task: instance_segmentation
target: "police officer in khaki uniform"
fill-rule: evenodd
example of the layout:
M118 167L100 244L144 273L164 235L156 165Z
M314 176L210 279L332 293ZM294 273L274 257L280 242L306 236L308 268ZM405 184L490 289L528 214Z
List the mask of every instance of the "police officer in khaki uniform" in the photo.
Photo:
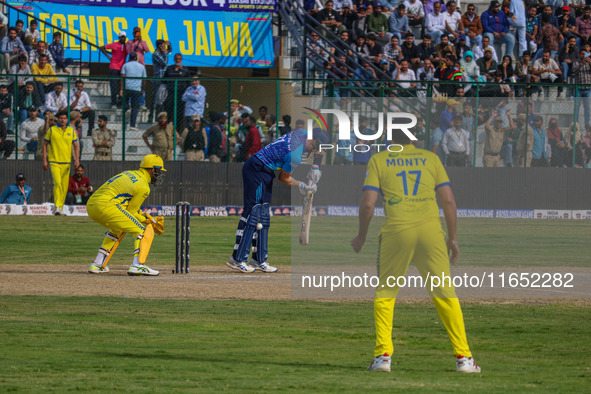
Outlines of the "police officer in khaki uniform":
M174 148L174 143L175 131L173 125L168 123L167 112L160 112L157 117L158 123L154 125L144 132L142 136L147 146L151 149L152 153L157 155L165 160L172 160L173 156L172 152ZM151 145L148 139L152 135L152 143ZM177 143L179 142L177 135Z
M485 124L486 138L484 149L483 163L485 167L499 167L501 162L500 158L500 154L504 139L506 134L514 130L515 126L509 108L507 111L507 116L509 120L509 127L504 128L502 119L499 115L498 110L494 109L493 108L492 115Z
M93 144L95 148L94 160L105 161L112 161L112 148L115 144L115 132L111 129L107 129L107 122L108 118L104 115L100 115L98 118L98 122L99 128L94 130L92 133Z

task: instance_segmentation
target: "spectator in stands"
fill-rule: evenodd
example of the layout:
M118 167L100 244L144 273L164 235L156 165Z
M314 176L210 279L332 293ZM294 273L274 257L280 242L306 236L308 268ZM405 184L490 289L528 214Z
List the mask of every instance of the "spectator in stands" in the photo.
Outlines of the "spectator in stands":
M8 18L4 14L0 12L0 40L1 40L7 35L8 23Z
M368 30L368 19L367 8L364 4L360 4L362 5L357 6L357 19L353 22L352 33L355 40L361 35L365 36Z
M440 39L440 43L435 46L436 57L435 60L440 62L445 58L448 53L454 55L455 55L455 49L454 45L449 42L449 39L447 35L443 35Z
M3 56L0 56L0 72L9 71L11 66L18 62L19 55L27 55L23 44L17 36L16 28L12 27L8 29L8 35L4 37L0 43L0 52Z
M577 39L573 35L568 39L567 43L559 52L558 58L563 72L563 78L566 83L571 75L572 71L572 65L578 61L580 49L576 45Z
M418 0L407 0L403 2L406 7L406 14L408 18L409 28L420 26L420 32L421 36L424 32L425 26L425 13L422 1Z
M12 133L13 128L14 124L14 118L12 110L13 108L13 99L12 95L8 91L8 87L5 85L0 85L0 120L4 122L8 130L8 133Z
M433 12L428 14L426 20L426 30L429 34L434 42L438 44L442 35L445 35L445 31L446 27L445 16L441 12L441 3L437 1L438 2L433 3Z
M571 12L571 8L568 6L563 6L562 9L562 15L558 19L559 25L559 29L562 34L567 40L572 37L576 38L576 20L574 16L574 12Z
M452 53L447 53L444 60L440 62L440 64L436 72L436 77L441 81L446 81L461 82L462 78L462 73L459 68L459 64L457 62L455 57ZM450 97L456 96L456 90L459 85L457 84L440 84L438 88L439 92Z
M262 122L266 122L268 114L268 110L267 106L260 106L258 112L258 117L256 120L257 123Z
M534 61L534 74L540 76L540 83L545 84L551 84L555 83L558 84L562 83L562 72L559 66L551 56L551 51L544 48L542 58ZM557 98L556 87L546 87L543 88L548 90L545 94L546 98L553 96L553 98Z
M168 56L172 51L172 47L169 41L161 40L157 40L156 43L157 48L152 55L152 60L154 73L154 77L160 79L164 78L165 73L168 66ZM158 96L163 84L161 81L153 81L152 86L153 94L148 121L150 124L153 120L153 114L155 110L161 113L162 105L165 101Z
M493 46L489 45L490 40L488 36L483 36L481 41L481 45L477 46L473 47L474 59L476 61L484 56L484 51L489 48L491 52L491 56L495 62L498 62L498 57L495 49Z
M581 39L582 43L588 42L591 38L591 7L588 5L586 5L583 10L583 15L576 18L576 25L575 34Z
M439 129L444 132L451 127L454 116L456 115L455 110L458 100L450 99L446 102L446 106L439 116Z
M584 113L584 127L590 126L591 116L591 85L591 73L591 57L585 49L581 49L579 52L579 58L577 62L573 64L572 71L577 85L581 85L578 89L580 97L578 101L575 102L578 108L582 102L583 103Z
M531 55L529 51L524 51L521 57L517 62L515 68L515 72L518 79L517 82L522 83L535 83L539 82L539 76L533 73L533 63L531 60ZM525 89L518 86L516 89L516 96L521 96L521 92L527 96L530 89L529 86Z
M550 24L558 29L559 27L558 19L554 14L553 6L545 5L542 12L538 17L538 25L539 29L541 29L543 22L544 15L547 15L549 19Z
M369 59L370 54L369 53L369 49L366 43L366 38L365 34L359 33L358 34L356 40L351 46L353 50L353 53L365 58ZM337 63L337 67L339 66Z
M75 89L73 89L70 95L70 109L73 110L80 111L82 119L88 119L88 127L87 136L92 136L92 132L94 128L95 116L95 111L91 108L92 106L89 96L84 90L84 82L81 80L77 80L75 83Z
M220 159L225 156L224 148L226 143L225 138L225 131L224 131L227 121L227 115L221 112L213 115L212 118L212 124L210 128L208 150L208 158L210 162L218 163L222 160Z
M467 40L467 38L465 34L460 34L454 48L455 50L454 54L457 59L462 59L464 55L465 52L470 51L470 47L466 44Z
M242 124L243 132L245 136L244 147L244 155L243 159L238 161L245 161L258 152L262 147L259 130L256 126L254 119L250 114L242 114Z
M416 76L417 74L419 80L424 81L434 81L435 79L435 68L432 62L431 63L431 59L428 58L423 61L423 67L419 68L417 71Z
M335 42L331 48L330 47L330 52L332 56L330 61L334 63L334 56L341 56L344 52L347 56L351 56L353 54L349 48L351 44L349 37L349 31L344 31L339 34L340 41Z
M52 67L55 71L56 64L50 52L47 48L47 44L43 41L39 41L34 49L29 52L28 64L31 66L36 63L39 63L39 57L46 54L48 62Z
M125 31L118 32L118 41L99 48L102 53L110 60L109 70L111 99L111 109L121 108L122 102L121 92L122 92L121 82L119 78L121 75L121 70L126 60L127 56L126 43L127 39ZM106 50L111 50L110 55Z
M442 139L441 144L446 155L446 165L449 167L466 167L467 163L467 159L470 153L469 132L463 129L462 128L462 124L463 118L461 114L455 114L453 118L453 127L448 128L445 132Z
M12 75L28 75L22 77L18 77L16 83L19 88L23 88L25 84L29 81L33 81L32 77L28 76L32 74L32 71L27 63L27 59L26 55L19 55L18 63L11 67L9 73L11 75L8 79L9 89L10 93L14 93L15 77Z
M120 71L122 77L128 77L125 80L125 94L130 103L131 112L130 119L130 130L135 131L139 131L136 125L137 116L140 104L140 100L145 84L145 80L135 79L129 77L134 77L143 78L147 77L146 70L144 66L137 61L137 54L133 52L129 54L129 62L124 64ZM123 97L123 87L121 85L120 96Z
M479 68L480 75L484 77L487 81L491 81L495 72L498 68L497 62L492 58L492 51L488 48L484 50L484 55L482 58L478 59L476 63Z
M538 32L538 27L537 6L530 6L526 20L526 34L527 50L534 54L537 52L537 48L536 39Z
M483 29L480 17L475 13L475 5L471 3L467 7L467 11L462 16L461 21L464 27L464 31L468 38L469 46L477 46L481 44L482 38Z
M45 100L45 95L53 90L58 80L56 76L55 72L52 66L48 62L48 57L44 54L39 56L39 63L35 63L31 66L31 70L34 76L35 75L34 79L36 83L37 89L43 100Z
M48 49L55 62L56 68L56 72L62 71L67 74L70 74L70 71L66 68L73 63L73 58L65 58L65 52L63 44L61 42L62 36L61 32L57 31L53 35L53 42L49 45Z
M167 110L172 111L175 105L175 92L176 94L176 98L177 116L175 126L177 129L181 129L184 125L184 120L185 104L182 97L189 83L186 81L191 77L191 73L187 68L183 66L183 56L179 53L174 54L174 64L167 67L163 78L171 79L168 83L168 95L164 105Z
M82 130L82 116L81 112L75 110L71 110L69 115L70 121L70 126L74 131L78 137L79 147L79 155L78 160L82 159L80 158L83 151Z
M27 47L35 48L40 40L40 34L38 28L38 23L35 19L31 19L29 23L29 27L25 31L25 39L22 43Z
M515 29L515 37L518 43L518 51L519 57L526 49L528 51L526 39L526 9L524 1L513 0L504 0L503 5L507 7L509 12L507 16L509 24ZM506 55L513 57L513 53L507 53Z
M409 68L409 62L406 60L402 60L398 66L397 66L392 75L393 80L397 82L397 86L401 88L406 90L399 90L398 94L403 97L412 97L416 96L416 92L412 90L407 90L409 89L416 89L418 83L414 82L399 82L402 81L416 81L417 79L415 74L413 70Z
M25 37L24 25L24 21L20 19L18 19L15 23L14 27L15 27L17 33L17 37L24 43Z
M112 149L116 142L116 133L111 129L107 129L108 118L104 115L100 115L98 118L98 129L93 130L92 135L92 139L95 152L93 160L102 161L109 161L113 160L112 155Z
M180 144L185 154L185 161L204 161L204 151L208 144L206 131L203 127L200 114L195 114L190 117L189 122L190 126L186 127L182 133L180 139Z
M500 9L500 5L498 1L494 0L490 2L489 9L484 12L481 16L481 22L483 27L484 35L489 37L490 42L494 47L495 43L500 46L500 45L505 44L506 48L505 54L512 56L515 43L515 38L509 30L509 22L505 14Z
M532 128L533 134L533 142L531 150L532 159L530 164L534 167L548 167L548 157L546 152L547 138L546 130L543 127L543 119L540 115L535 116Z
M557 56L560 45L564 39L559 29L555 27L549 22L550 16L544 13L542 20L542 24L539 30L536 43L538 46L542 43L542 48L538 50L537 54L534 57L534 62L539 59L542 55L543 51L549 50L553 59Z
M473 82L477 81L480 82L486 82L485 77L480 75L480 68L474 60L473 55L471 51L466 51L463 58L460 62L460 68L463 73L463 77L464 81L468 81Z
M571 122L567 132L564 136L565 149L564 160L564 166L568 167L572 167L573 152L575 157L575 168L582 168L585 166L585 162L583 160L583 154L584 146L581 141L582 141L582 133L579 131L580 127L577 122L576 128L576 132L574 131L575 123Z
M150 52L149 48L146 42L142 38L142 33L140 28L136 26L133 29L133 39L129 41L125 44L126 46L126 50L127 54L133 53L137 53L137 62L145 66L145 54Z
M382 59L383 55L383 50L381 45L376 42L378 36L374 33L370 33L367 37L367 45L369 52L369 60L376 65L380 65L379 64Z
M372 89L376 85L370 81L377 79L375 71L372 67L368 61L362 61L361 66L355 70L355 79L363 82L356 82L357 86L371 89L359 91L360 93L366 95L371 95Z
M412 33L408 33L402 46L401 47L402 58L409 62L410 66L413 70L417 70L420 66L421 62L421 54L418 47L414 43L414 36Z
M175 146L175 135L178 143L179 139L178 135L175 131L173 125L168 123L168 116L166 112L161 112L157 117L158 123L152 126L143 133L142 137L144 141L153 154L160 156L164 160L173 160L173 150ZM152 145L147 139L152 136Z
M93 188L88 178L84 176L84 168L81 163L75 170L75 174L71 176L69 180L68 191L66 197L66 205L86 205L87 201L93 193Z
M456 2L453 0L447 2L446 10L443 14L445 23L445 30L446 34L449 34L450 39L453 35L453 41L456 42L459 38L460 34L464 34L465 30L460 13L456 9ZM467 44L470 45L469 39Z
M591 164L591 126L587 126L585 135L581 139L581 146L582 162L583 162L582 166L586 168L590 168Z
M340 28L341 30L342 23L340 14L334 10L334 2L331 0L327 0L323 9L316 13L315 18L323 25L326 30L331 32L334 34L338 34ZM344 30L344 28L340 31Z
M26 179L23 173L18 173L16 176L16 183L8 185L5 189L0 197L0 203L5 204L10 204L23 205L28 204L32 190L30 186L25 184Z
M0 118L0 152L3 152L3 159L8 159L14 150L15 148L15 142L7 138L7 130L4 123Z
M57 124L57 119L54 114L50 110L46 110L44 114L44 118L45 122L43 126L38 129L38 136L37 141L44 141L46 135L49 129ZM38 143L37 153L36 156L36 160L43 160L43 143Z
M345 1L339 14L341 18L342 24L347 31L352 31L354 22L358 19L358 15L352 10L349 2Z
M36 153L38 148L38 129L44 125L44 120L39 118L38 117L39 111L37 107L31 106L28 110L28 119L23 122L19 127L19 139L26 144L26 150L32 153Z
M34 82L32 81L28 81L20 92L18 98L19 102L18 104L19 118L22 123L28 118L28 109L32 107L39 108L45 104L36 90Z
M399 43L409 32L409 20L406 14L406 7L404 3L400 3L397 8L388 18L389 32L393 35L398 37Z
M238 127L242 119L242 115L247 114L252 114L253 110L250 107L240 103L240 101L236 99L231 99L230 110L231 117L230 120L230 127Z
M189 125L193 125L194 122L193 115L199 115L199 121L201 122L205 107L207 91L200 83L199 76L193 76L191 84L185 91L182 97L182 100L185 104L185 124ZM202 159L198 161L204 161Z
M419 51L420 57L420 58L423 62L428 59L430 59L435 52L435 48L432 44L431 36L427 34L423 34L422 37L422 42L417 46Z
M307 54L306 78L316 79L318 72L322 73L322 65L329 57L328 52L323 49L319 44L319 34L313 30L310 34L310 38L308 41L306 50Z
M515 125L511 116L509 108L506 114L509 120L509 124L508 127L503 127L503 118L499 116L499 111L496 109L492 109L492 116L486 121L485 128L486 136L484 149L483 164L486 167L497 167L501 166L501 151L507 135L515 129Z
M367 17L368 21L368 39L369 41L369 36L372 32L376 36L376 40L379 38L380 41L388 42L388 40L390 33L386 34L389 29L388 20L387 16L382 13L382 5L378 3L373 6L373 12Z
M266 118L266 122L267 130L265 139L264 144L265 146L273 142L277 138L277 134L276 117L274 114L269 114Z
M557 118L551 117L549 121L547 130L546 128L548 143L551 149L550 162L550 166L555 167L559 167L566 166L565 156L566 152L565 142L564 141L562 132L559 127Z
M54 91L49 93L46 97L45 104L46 109L56 114L61 111L65 111L67 108L67 98L63 91L63 86L62 82L57 82L54 86Z
M512 58L508 55L505 55L502 60L502 63L498 65L498 67L497 71L501 72L502 76L502 81L507 82L513 82L516 78L517 77L514 78L515 74L512 62Z
M397 35L393 35L389 44L384 47L383 52L383 56L381 60L385 60L389 62L389 71L391 72L399 67L399 63L402 59L402 51L399 45L399 39Z

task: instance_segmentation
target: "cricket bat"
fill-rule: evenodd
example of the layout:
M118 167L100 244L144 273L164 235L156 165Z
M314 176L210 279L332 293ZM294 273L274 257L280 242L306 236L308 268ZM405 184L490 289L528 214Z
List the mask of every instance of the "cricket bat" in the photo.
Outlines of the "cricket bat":
M314 193L307 193L304 199L304 201L300 231L300 235L299 239L301 245L307 245L309 242L309 235L312 213L312 209L313 203ZM320 165L323 158L323 154L316 154L314 157L314 165ZM311 182L308 183L310 186Z

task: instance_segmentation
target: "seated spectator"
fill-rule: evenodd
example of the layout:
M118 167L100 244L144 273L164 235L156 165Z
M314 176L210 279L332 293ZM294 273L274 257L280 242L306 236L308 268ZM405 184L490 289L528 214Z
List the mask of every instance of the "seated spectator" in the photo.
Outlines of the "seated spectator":
M440 39L440 43L435 46L435 53L436 51L435 61L438 62L442 61L442 59L444 59L448 53L454 55L455 53L455 49L454 45L449 42L449 39L447 35L443 35Z
M510 85L503 83L503 76L502 72L498 70L492 73L492 84L485 86L481 88L481 96L486 97L509 97L513 95L511 91ZM503 112L499 115L503 118Z
M12 65L17 63L20 55L27 55L23 44L17 36L16 28L12 27L8 30L8 35L3 38L0 43L0 54L3 54L0 57L0 73L7 72L9 71Z
M372 32L376 36L376 40L388 43L390 34L389 31L388 17L382 13L383 8L381 4L378 3L373 6L373 11L368 17L368 39L369 41L369 36Z
M225 155L226 142L225 133L225 126L227 122L227 116L222 112L211 115L212 124L210 128L208 150L208 161L218 164Z
M544 49L542 57L534 62L534 68L533 73L540 76L540 83L545 84L558 84L562 83L562 72L559 66L554 59L551 58L551 51L547 49ZM554 96L552 98L557 98L556 87L551 87L545 86L543 90L547 90L546 97Z
M339 34L340 41L336 41L330 49L331 55L336 56L341 56L344 52L347 56L351 56L353 54L349 48L351 44L349 37L349 31L344 31ZM341 50L337 52L337 48ZM332 63L335 61L331 59Z
M18 108L20 121L23 122L28 118L28 111L30 107L40 108L44 103L35 88L35 83L32 81L28 81L25 85L23 90L19 92L18 101L19 99Z
M428 59L425 59L423 63L423 67L419 68L417 71L416 76L417 74L419 80L424 81L435 81L436 79L435 72L435 68L432 62L431 63L431 59L427 58Z
M577 35L583 43L588 42L591 38L591 7L588 5L586 5L583 10L583 15L576 18L576 27L575 31Z
M499 71L502 75L502 81L507 82L515 82L516 79L514 70L511 57L507 55L505 55L502 60L502 63L498 65L498 67L497 71Z
M185 154L185 161L204 161L204 151L207 146L207 135L205 130L202 126L201 117L197 114L193 114L191 118L190 126L185 128L180 138L180 144Z
M542 24L538 32L536 43L539 47L542 43L542 48L538 50L538 51L534 57L534 62L539 59L542 55L543 51L548 50L553 58L557 57L558 52L560 45L564 39L559 29L555 27L549 22L550 16L544 13L542 20Z
M536 38L538 33L538 25L537 6L531 6L528 11L528 14L526 18L526 36L527 48L531 53L536 54L537 50Z
M361 61L361 67L358 67L355 71L355 79L363 82L356 82L356 85L360 87L369 88L366 90L362 90L360 94L370 95L370 94L376 86L370 80L376 80L377 78L375 71L371 66L369 62L365 61Z
M463 74L463 78L465 81L476 82L474 81L482 82L486 82L485 77L480 75L480 69L476 62L474 61L472 51L466 51L463 58L460 62L460 68Z
M75 89L73 89L70 95L70 109L73 110L80 111L82 119L88 119L88 127L87 136L92 136L92 132L94 128L95 116L95 111L91 108L91 104L89 96L84 90L84 82L81 80L77 80L75 83Z
M449 128L444 132L441 144L446 156L446 165L449 167L466 167L468 158L470 151L470 145L469 140L470 136L468 131L462 129L463 118L461 114L455 114L453 118L453 126Z
M418 0L407 0L403 2L406 7L406 14L408 18L409 28L415 27L419 26L421 34L423 34L425 27L425 13L422 1Z
M44 114L44 118L45 122L43 126L39 128L38 132L38 136L37 141L44 141L46 135L49 129L57 124L57 119L55 115L50 111L46 110ZM38 143L37 153L36 156L36 160L43 160L43 143Z
M454 54L456 58L461 59L462 59L464 54L466 51L470 51L470 47L467 45L466 46L467 38L465 34L460 34L458 38L457 42L455 45L455 50Z
M413 70L417 70L421 63L421 54L418 48L414 43L414 35L411 33L407 34L404 42L401 47L402 54L402 58L408 61L410 66Z
M409 20L406 14L406 7L404 3L400 3L395 11L390 15L388 19L389 31L394 36L398 37L399 43L409 32Z
M14 150L15 148L15 142L7 138L7 130L4 123L0 118L0 152L3 152L3 159L8 159Z
M19 55L18 63L14 65L10 69L9 74L12 75L8 78L9 92L14 93L15 78L13 75L28 75L21 77L16 77L17 80L16 83L19 88L22 88L29 81L33 81L33 77L27 76L32 74L32 71L27 63L27 59L26 55Z
M54 60L50 52L47 48L47 44L43 41L39 41L34 49L29 52L28 64L31 66L36 63L39 63L39 57L46 54L48 62L54 70L56 65Z
M355 41L361 35L365 36L368 30L368 19L367 8L365 4L357 5L357 19L353 22L353 26L351 30Z
M456 9L456 2L453 0L447 1L447 7L445 12L443 13L445 22L445 29L446 33L450 35L450 39L452 36L455 43L459 38L460 34L464 35L465 30L460 13ZM468 45L470 45L470 41L466 40Z
M517 82L522 83L535 83L539 82L539 77L533 73L533 63L531 60L531 55L529 51L524 51L521 57L517 62L515 68L515 73L518 79ZM529 96L528 91L531 91L531 89L528 85L525 90L521 87L517 86L516 89L516 96L521 96L522 91L524 95Z
M8 185L5 189L0 197L0 203L5 204L10 204L23 205L28 204L32 190L31 187L25 184L26 179L23 173L18 173L16 176L16 183Z
M24 22L23 20L18 19L15 23L14 27L15 27L17 33L17 37L24 43L25 39ZM25 48L26 52L27 54L31 48Z
M308 40L306 51L307 51L307 58L306 77L314 79L317 77L317 73L322 71L320 64L324 64L324 63L329 57L328 52L323 49L319 44L319 34L314 31L310 33L310 40Z
M112 161L112 149L116 142L116 133L111 129L107 129L108 118L104 115L100 115L98 118L98 124L99 128L92 131L92 139L95 152L93 160L104 161Z
M26 47L30 47L32 48L36 47L38 43L40 38L40 34L38 28L38 22L34 19L33 19L29 22L29 26L25 31L25 39L23 43Z
M359 33L357 36L356 41L351 46L353 50L353 53L365 58L369 59L370 53L369 54L369 49L366 43L366 38L365 34Z
M57 31L53 35L53 42L49 45L48 49L55 62L56 66L56 71L59 72L60 70L65 73L69 74L71 72L66 68L73 63L73 58L65 58L65 53L63 44L61 42L62 36L61 32Z
M567 44L560 51L558 55L559 62L561 66L563 73L563 78L565 82L567 82L572 70L572 65L578 61L580 49L576 45L576 37L569 37Z
M45 55L39 55L39 63L34 63L31 68L33 75L38 75L34 79L36 83L39 94L41 94L42 98L45 99L45 95L53 89L57 82L57 78L52 66L48 64L48 57Z
M474 47L473 50L474 56L474 60L476 61L484 56L484 52L486 49L490 49L492 56L491 56L498 64L498 59L496 51L494 47L490 45L489 44L490 40L488 36L483 36L480 45Z
M57 114L58 112L67 110L68 105L67 104L67 98L63 91L63 85L60 81L54 84L54 90L46 95L45 105L46 109L51 111L52 113Z
M7 35L8 22L8 18L4 14L0 12L0 40Z
M428 14L426 20L426 30L431 37L432 41L438 44L442 35L445 35L445 31L446 27L445 16L441 12L441 3L437 1L438 2L433 3L433 12Z
M399 45L399 40L397 36L393 35L390 43L385 46L383 50L383 55L382 59L387 61L389 64L389 71L395 70L399 67L399 63L402 59L402 51Z
M506 48L505 54L512 56L515 43L515 38L509 30L509 22L505 14L500 9L500 5L498 1L494 0L490 2L489 9L484 12L481 16L481 22L483 27L484 35L490 38L490 44L494 46L495 44L500 45L505 44Z
M157 117L158 123L152 126L143 133L142 137L144 141L153 154L160 156L164 160L173 160L174 139L176 135L178 143L178 136L174 129L173 125L168 123L167 112L161 112ZM148 139L151 135L152 139L152 143L151 145Z
M492 57L492 52L488 47L484 52L484 57L478 59L476 63L479 68L480 75L484 77L488 81L492 81L494 73L497 71L498 67L497 63Z
M8 87L5 85L0 85L0 118L5 124L8 130L8 133L12 133L13 128L14 124L14 117L12 112L13 106L13 99L12 95L8 91Z
M343 26L341 30L342 22L341 17L339 13L334 9L334 2L331 0L327 0L323 9L316 13L315 17L317 21L321 23L326 30L333 33L333 34L337 34L345 29Z
M38 148L38 134L39 128L43 126L45 122L43 119L38 118L39 111L37 107L31 106L28 110L28 119L23 122L19 127L19 139L26 144L27 151L32 153L36 153Z
M437 78L441 81L451 81L462 82L462 74L460 70L455 57L450 53L448 53L443 61L441 62L439 67L436 72ZM438 88L440 93L448 96L446 97L452 97L456 96L457 84L441 84Z
M339 13L343 25L346 31L352 31L354 22L358 19L357 13L352 10L349 2L345 1L343 4L341 9Z
M367 45L369 52L369 60L376 65L380 65L379 64L382 59L383 55L383 50L380 44L376 43L377 37L375 33L370 33L367 37Z
M84 167L80 164L75 170L74 175L70 177L69 181L68 190L66 197L66 205L85 205L93 192L93 188L88 178L84 176Z
M419 51L420 56L419 56L422 61L424 61L431 58L435 52L435 48L432 44L431 36L425 33L422 37L422 43L421 43L417 46Z
M477 46L481 45L483 29L480 17L475 13L475 5L471 3L467 7L467 12L462 15L461 21L464 27L465 34L466 34L469 40L467 42L469 46Z
M402 60L395 70L392 75L393 80L397 82L397 86L406 90L399 90L398 94L403 97L412 97L416 96L416 92L408 89L416 89L418 83L414 82L399 82L402 81L416 81L417 79L413 70L409 68L409 62L406 60Z
M574 16L574 12L571 12L571 8L568 6L563 6L562 9L562 15L558 18L559 28L562 35L567 39L572 37L577 38L576 33L576 20Z

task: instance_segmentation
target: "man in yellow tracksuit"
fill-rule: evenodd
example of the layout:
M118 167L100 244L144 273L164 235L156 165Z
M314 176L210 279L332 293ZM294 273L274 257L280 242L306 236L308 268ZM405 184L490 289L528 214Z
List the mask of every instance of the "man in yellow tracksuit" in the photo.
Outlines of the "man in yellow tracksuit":
M64 111L57 114L58 121L58 125L51 127L46 134L43 145L43 170L50 168L53 181L53 189L54 201L56 208L55 215L66 215L62 211L66 197L68 188L72 155L72 147L74 151L75 168L79 167L79 144L76 132L72 128L68 126L68 113Z
M103 242L94 261L89 268L89 273L105 273L110 271L107 265L110 255L115 250L123 236L128 233L135 238L134 245L133 262L128 271L128 275L140 275L155 276L159 275L159 271L146 267L145 262L154 236L153 219L140 211L141 206L150 193L149 183L160 184L163 178L162 173L165 171L162 158L151 153L142 159L139 170L125 171L111 178L97 190L89 199L87 203L87 211L90 218L108 229Z
M380 232L378 251L378 272L379 282L374 301L376 336L375 357L369 369L390 372L391 356L393 352L392 331L395 299L399 290L394 279L405 275L411 261L415 264L424 280L435 276L450 275L450 262L455 263L459 254L456 232L456 206L449 179L438 157L431 152L415 148L406 134L400 130L394 130L393 143L403 145L403 151L395 153L384 151L373 156L368 164L359 214L359 233L351 242L356 253L360 251L364 243L379 193L383 195L387 219ZM456 371L479 373L481 368L475 363L467 342L462 312L453 285L448 282L431 290L431 282L426 285L451 341L456 361ZM436 193L441 202L447 225L447 243L441 225ZM447 255L451 250L451 259Z

